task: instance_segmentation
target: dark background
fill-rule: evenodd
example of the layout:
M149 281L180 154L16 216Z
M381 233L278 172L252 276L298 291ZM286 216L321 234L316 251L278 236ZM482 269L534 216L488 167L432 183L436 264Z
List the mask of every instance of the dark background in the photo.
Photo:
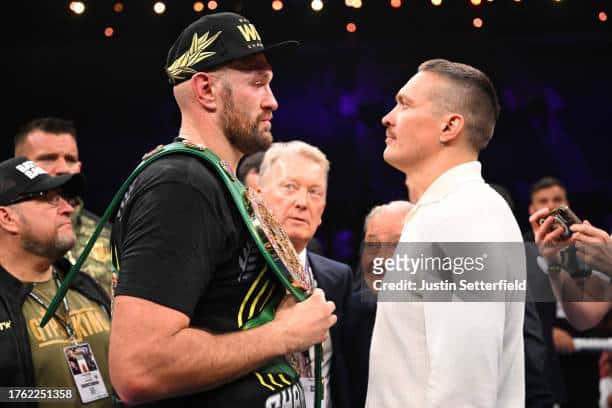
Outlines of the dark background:
M301 139L322 148L331 162L328 204L318 236L327 255L353 263L361 238L363 218L372 206L406 196L403 175L383 162L384 130L379 120L394 105L394 95L425 59L440 57L472 64L490 75L498 90L503 109L493 140L481 157L486 180L508 187L516 203L518 220L525 229L530 184L544 175L554 175L567 183L571 204L577 214L608 230L612 229L612 185L610 145L612 46L610 22L601 23L596 16L601 9L612 15L612 1L552 0L497 0L474 7L466 0L444 0L442 7L433 7L428 0L406 0L400 9L392 9L386 0L364 0L362 9L347 8L342 0L328 0L320 13L312 12L307 1L286 0L282 12L273 12L269 0L220 1L218 11L237 11L251 19L266 42L288 39L299 39L303 45L290 60L275 63L274 91L281 105L274 118L274 136L279 141ZM12 138L18 126L35 117L52 115L74 120L78 130L80 154L91 187L85 197L88 209L100 214L145 151L176 136L180 118L163 70L166 53L181 29L202 14L193 11L191 1L168 1L166 14L154 15L150 1L126 1L122 14L112 12L113 1L88 1L84 15L72 15L64 1L24 2L4 17L14 25L5 55L5 89L14 94L4 100L5 120L1 159L12 154ZM484 27L476 30L471 23L474 16L484 19ZM351 21L358 24L357 33L347 33L344 26ZM115 36L107 38L102 34L106 26L115 28Z

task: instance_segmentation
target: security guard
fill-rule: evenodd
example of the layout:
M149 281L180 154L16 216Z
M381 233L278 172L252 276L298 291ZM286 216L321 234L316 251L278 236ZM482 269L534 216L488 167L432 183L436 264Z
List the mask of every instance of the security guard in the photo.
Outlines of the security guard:
M82 164L79 160L76 131L73 122L53 117L33 119L23 126L15 136L15 156L24 156L31 160L48 173L55 176L59 175L80 173ZM110 232L111 226L107 224L96 242L88 258L81 269L91 276L106 290L107 294L111 295L112 265L110 247ZM67 259L74 264L93 232L99 219L96 215L86 210L82 199L78 197L74 205L75 210L72 216L73 228L77 238L75 246L66 255Z

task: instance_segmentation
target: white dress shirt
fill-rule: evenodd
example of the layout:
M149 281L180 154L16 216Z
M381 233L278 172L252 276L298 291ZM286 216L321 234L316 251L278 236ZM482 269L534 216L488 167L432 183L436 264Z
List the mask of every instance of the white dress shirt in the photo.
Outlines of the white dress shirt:
M409 408L460 407L511 408L523 407L525 402L523 334L524 302L384 302L379 299L371 346L369 379L366 406L370 408ZM513 214L502 197L485 183L481 176L480 162L469 162L457 166L444 173L432 183L409 214L402 233L400 242L522 242L522 235ZM525 269L524 251L510 261L513 267Z

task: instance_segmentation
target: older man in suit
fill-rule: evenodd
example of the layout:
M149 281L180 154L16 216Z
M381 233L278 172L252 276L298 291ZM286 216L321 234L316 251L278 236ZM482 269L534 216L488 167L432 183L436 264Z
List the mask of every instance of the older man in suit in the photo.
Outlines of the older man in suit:
M334 301L336 306L337 324L330 329L330 337L323 344L324 353L322 370L324 386L324 406L338 408L349 407L348 385L346 368L342 345L343 324L352 286L352 274L349 266L315 254L306 249L309 242L313 237L322 220L322 216L326 203L327 179L329 163L325 155L317 148L301 141L294 141L286 143L274 143L266 152L261 165L259 184L263 198L284 228L298 253L302 263L312 271L318 287L322 288L328 299ZM309 350L296 356L304 370L300 373L307 401L307 406L314 406L314 378L314 347Z

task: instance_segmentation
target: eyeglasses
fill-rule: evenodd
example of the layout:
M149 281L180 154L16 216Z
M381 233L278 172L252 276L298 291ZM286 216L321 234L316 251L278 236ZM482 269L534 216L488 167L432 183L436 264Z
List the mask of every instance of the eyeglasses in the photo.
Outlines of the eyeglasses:
M60 199L62 199L67 202L69 205L74 206L78 203L75 194L70 194L64 191L58 190L50 190L48 191L31 193L27 193L22 195L16 199L8 203L8 205L16 204L21 202L33 200L43 201L55 207L59 207Z

